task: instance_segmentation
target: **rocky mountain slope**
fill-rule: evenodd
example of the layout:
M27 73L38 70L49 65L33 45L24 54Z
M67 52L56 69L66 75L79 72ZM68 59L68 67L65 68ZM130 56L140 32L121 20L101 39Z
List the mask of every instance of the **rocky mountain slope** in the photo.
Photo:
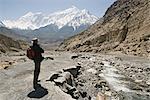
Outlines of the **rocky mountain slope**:
M22 35L17 34L16 32L12 30L5 27L0 27L0 34L1 34L14 39L15 40L28 40L27 37L26 37Z
M26 49L28 44L26 44L28 43L24 41L27 41L27 38L23 36L17 34L12 30L5 27L0 27L0 52L13 51L18 51L20 49Z
M16 41L11 38L4 35L0 34L0 52L13 51L17 51L15 50L19 51L17 50L22 48L21 47L19 43L19 42Z
M93 52L112 52L117 51L123 53L132 55L147 56L150 52L150 39L149 41L150 33L150 1L148 0L118 0L112 4L108 9L103 17L103 20L98 21L88 29L85 31L81 33L66 40L62 43L60 47L65 50Z
M4 27L5 26L0 20L0 27Z

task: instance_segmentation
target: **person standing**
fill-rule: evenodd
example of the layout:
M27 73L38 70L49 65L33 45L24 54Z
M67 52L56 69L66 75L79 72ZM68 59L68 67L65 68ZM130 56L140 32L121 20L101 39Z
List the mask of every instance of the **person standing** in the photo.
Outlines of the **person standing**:
M40 46L38 43L38 39L37 38L33 38L32 41L32 46L30 46L31 49L34 53L34 57L31 59L34 61L35 65L34 75L33 82L33 87L35 90L38 86L38 78L40 73L40 69L41 63L44 58L42 55L43 52L44 54L44 51Z

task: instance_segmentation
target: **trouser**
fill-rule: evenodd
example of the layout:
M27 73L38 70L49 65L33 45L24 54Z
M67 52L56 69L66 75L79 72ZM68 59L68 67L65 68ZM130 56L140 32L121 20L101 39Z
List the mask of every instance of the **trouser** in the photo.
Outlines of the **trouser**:
M35 65L34 75L33 82L33 87L35 88L37 84L40 71L40 67L41 63L40 61L34 61Z

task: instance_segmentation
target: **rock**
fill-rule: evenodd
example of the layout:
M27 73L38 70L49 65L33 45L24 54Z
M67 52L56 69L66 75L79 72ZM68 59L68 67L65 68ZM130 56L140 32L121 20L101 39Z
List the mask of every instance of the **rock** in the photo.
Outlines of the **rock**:
M147 79L146 84L150 86L150 80L148 80Z
M63 85L61 84L66 83L71 86L74 86L74 82L72 74L69 72L63 72L57 75L58 74L55 74L53 76L53 81L58 84L59 84ZM57 78L57 76L58 76L58 77ZM57 79L54 79L55 78Z
M143 69L147 72L149 72L150 70L150 68Z
M18 59L18 62L26 62L27 61L26 58L22 58Z
M84 98L87 96L87 92L81 92L80 90L80 93L83 99Z
M52 57L46 57L43 59L48 60L54 60L54 58Z
M5 66L4 69L8 69L9 66Z
M71 56L71 59L75 59L79 57L78 55L73 55L75 56Z
M56 82L54 83L61 88L63 92L64 91L66 93L70 94L72 97L76 99L79 98L80 94L79 96L79 93L75 87L75 84L73 76L70 72L66 71L65 72L57 73L58 74L53 74L50 79L50 81Z
M54 81L56 84L57 85L63 85L64 81L65 83L66 81L65 77L59 77L56 79L54 79Z
M76 99L78 99L80 96L79 92L77 90L73 92L72 97Z
M136 79L135 81L136 83L140 83L144 81L142 80L140 80Z
M62 70L65 72L70 72L73 76L74 77L76 78L79 73L79 71L81 67L82 66L73 66L72 68L64 69Z
M141 91L143 90L140 86L136 85L133 87L132 86L132 90Z
M107 84L105 80L100 80L97 84L96 82L95 88L101 88L101 89L107 86Z
M55 78L56 80L59 76L59 73L53 73L49 80L46 81L54 81Z
M116 100L150 100L150 97L149 96L145 94L145 96L143 93L143 95L135 93L136 92L130 92L128 93L120 91L117 95L118 97L116 98L120 98Z
M98 73L96 72L98 71L92 68L88 69L87 72L94 74Z
M105 95L108 97L111 97L112 96L112 92L110 91L105 91Z
M99 92L98 93L96 97L96 100L106 100L106 95L103 94Z

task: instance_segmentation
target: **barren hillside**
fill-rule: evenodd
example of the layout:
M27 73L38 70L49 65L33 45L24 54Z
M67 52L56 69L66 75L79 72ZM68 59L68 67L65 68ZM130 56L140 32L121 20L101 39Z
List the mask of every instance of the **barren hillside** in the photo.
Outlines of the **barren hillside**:
M1 34L0 35L0 52L13 51L18 51L18 49L21 49L21 46L19 42L12 39L12 38L5 36Z
M149 41L150 33L150 1L148 0L118 0L112 4L108 9L102 19L98 21L87 30L81 33L66 40L61 44L60 49L66 50L86 52L113 52L115 51L120 52L125 54L143 56L147 56L150 52L150 39Z

